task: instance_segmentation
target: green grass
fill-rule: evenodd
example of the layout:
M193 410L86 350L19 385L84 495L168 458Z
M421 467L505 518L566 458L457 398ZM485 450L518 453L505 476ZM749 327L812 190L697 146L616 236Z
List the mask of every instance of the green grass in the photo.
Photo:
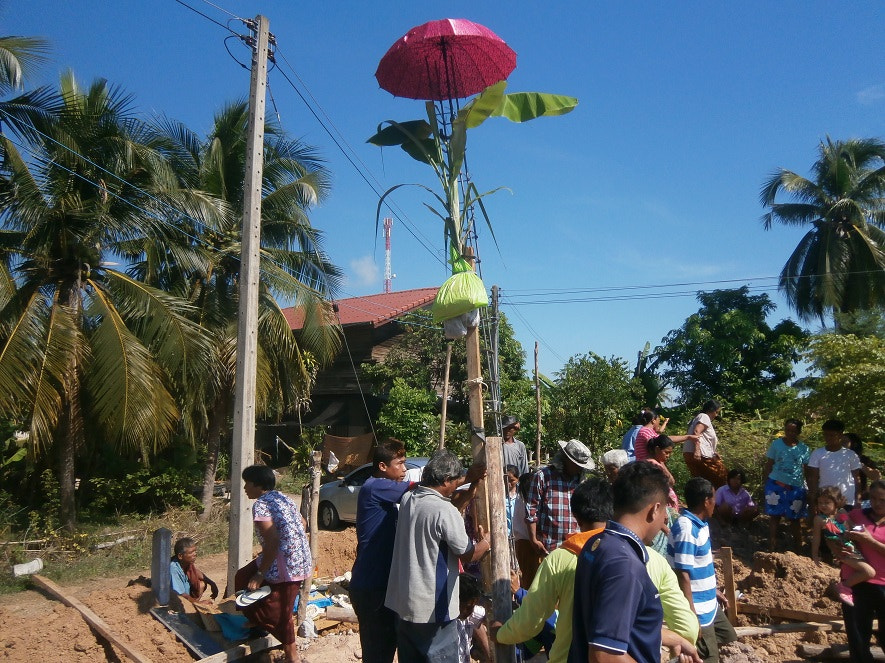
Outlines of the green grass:
M229 508L225 506L216 506L211 518L202 523L194 510L172 510L161 515L144 517L122 516L114 522L101 525L83 524L74 535L63 536L59 533L51 534L38 550L26 550L22 544L0 546L0 566L11 571L0 575L0 595L28 589L28 580L12 578L11 566L39 557L43 559L44 567L40 574L62 583L126 574L150 568L153 531L164 526L173 532L173 540L186 535L196 540L201 554L206 555L227 550ZM108 548L96 549L96 544L115 540L126 536L135 536L133 540L123 542ZM9 540L20 541L27 537L27 533L12 533Z

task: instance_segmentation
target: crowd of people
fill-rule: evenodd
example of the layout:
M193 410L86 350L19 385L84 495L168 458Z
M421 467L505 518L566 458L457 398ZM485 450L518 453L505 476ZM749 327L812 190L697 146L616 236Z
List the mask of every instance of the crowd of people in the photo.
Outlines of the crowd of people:
M638 414L620 447L602 454L600 473L589 449L578 440L561 441L550 462L532 471L516 417L503 418L504 506L510 543L514 613L504 622L486 619L477 562L490 551L490 537L471 515L476 491L487 478L485 466L474 462L466 471L456 455L444 449L432 454L418 482L406 480L405 447L396 440L384 440L373 449L373 474L360 489L357 511L357 549L349 591L357 618L364 663L418 662L459 663L486 659L495 643L516 645L522 661L541 653L555 663L618 661L658 663L664 650L681 663L719 661L719 647L738 637L726 616L727 599L717 587L709 522L714 518L727 526L747 527L760 513L740 468L727 469L720 456L714 423L722 408L710 400L692 420L684 436L665 435L668 420L647 409ZM873 462L863 454L861 441L835 419L823 423L824 446L813 450L800 439L803 422L790 418L766 452L763 510L770 520L769 545L774 551L782 518L789 522L794 550L801 550L803 520L811 530L810 552L815 562L828 555L840 568L839 591L852 660L873 661L870 649L874 618L879 619L878 643L885 637L885 484ZM296 596L312 565L303 521L294 503L276 489L271 468L253 465L242 472L247 496L255 500L253 517L261 548L259 556L236 574L236 589L269 588L269 596L242 609L251 624L274 634L283 644L287 663L299 662L292 616ZM195 566L195 542L185 538L176 542L172 566L172 588L186 600L199 602L207 589L216 597L218 586ZM680 489L667 465L679 442L691 477Z

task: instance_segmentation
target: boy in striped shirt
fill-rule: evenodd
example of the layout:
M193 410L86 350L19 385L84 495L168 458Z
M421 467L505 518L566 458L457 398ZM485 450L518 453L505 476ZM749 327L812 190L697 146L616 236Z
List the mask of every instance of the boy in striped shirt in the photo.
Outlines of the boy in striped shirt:
M694 477L685 484L685 499L686 507L671 528L667 554L679 580L680 587L698 617L701 633L696 646L705 663L719 663L719 645L735 641L737 637L734 629L725 616L720 603L727 608L727 599L717 588L708 521L715 509L715 495L712 482L700 477Z

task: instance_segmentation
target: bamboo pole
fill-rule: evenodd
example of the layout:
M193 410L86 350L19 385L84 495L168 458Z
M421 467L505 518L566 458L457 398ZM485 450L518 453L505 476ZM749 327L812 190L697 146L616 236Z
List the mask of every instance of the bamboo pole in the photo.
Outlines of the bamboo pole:
M440 436L438 449L445 448L446 427L447 413L447 407L449 384L450 371L452 348L452 342L448 341L446 349L446 356L441 411Z
M535 467L541 467L541 442L542 430L541 417L542 413L539 370L539 343L535 340L534 351L534 375L535 389L536 411L536 433L535 456Z

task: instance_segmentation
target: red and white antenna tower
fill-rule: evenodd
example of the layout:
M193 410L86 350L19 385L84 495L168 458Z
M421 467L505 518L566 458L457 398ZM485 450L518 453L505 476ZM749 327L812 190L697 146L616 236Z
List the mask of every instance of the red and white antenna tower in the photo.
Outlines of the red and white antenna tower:
M393 222L392 218L384 218L384 224L385 252L384 293L390 293L391 291L392 278L391 263L391 230Z

